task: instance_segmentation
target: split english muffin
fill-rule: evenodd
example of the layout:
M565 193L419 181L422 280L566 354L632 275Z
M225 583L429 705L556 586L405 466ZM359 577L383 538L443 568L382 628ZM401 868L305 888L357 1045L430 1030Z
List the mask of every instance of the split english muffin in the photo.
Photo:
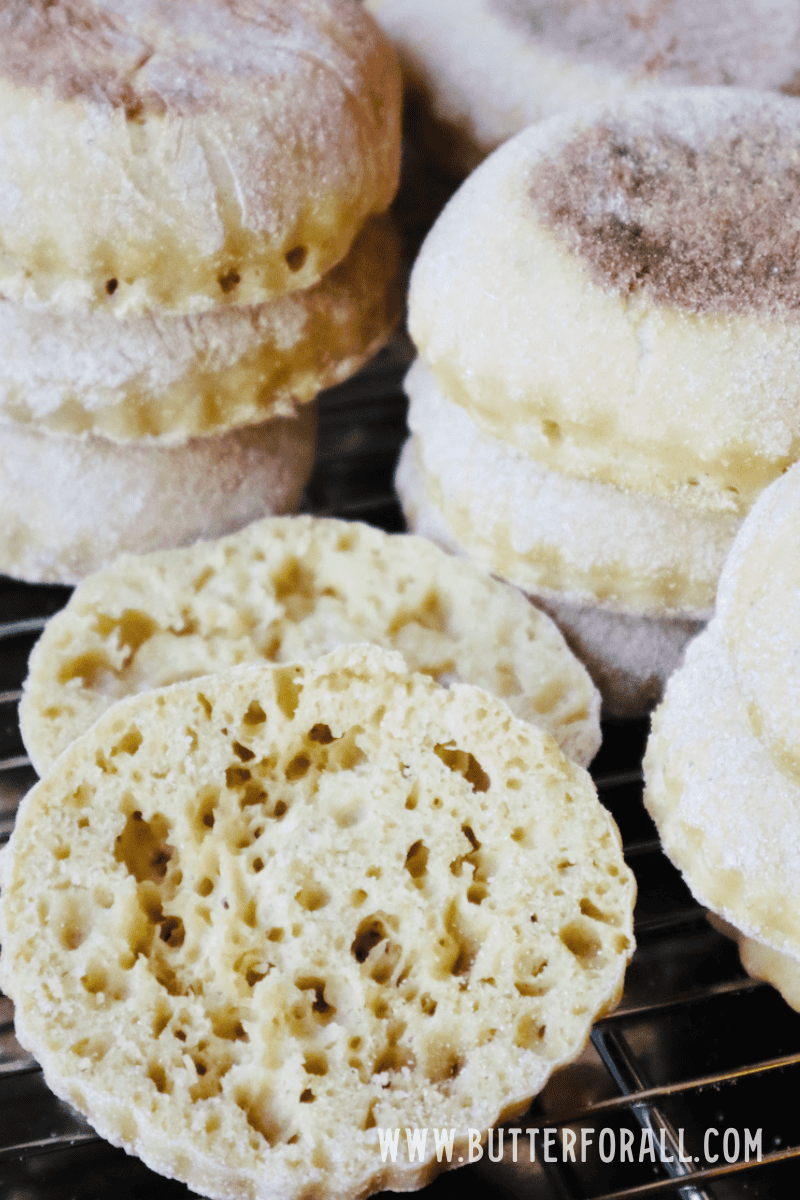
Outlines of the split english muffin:
M368 641L401 652L409 666L447 684L458 680L477 684L505 699L517 716L546 728L569 755L586 766L600 745L599 699L585 671L569 651L556 626L514 590L417 538L387 534L363 524L308 517L262 520L229 537L180 550L122 559L105 571L86 579L47 627L32 654L20 709L22 734L35 767L43 774L62 750L116 700L133 693L210 673L244 662L287 661L317 657L340 644Z
M465 1150L468 1127L484 1130L522 1111L553 1069L579 1054L595 1018L616 1003L632 947L633 878L624 863L617 831L584 771L565 760L550 737L513 717L506 706L478 688L457 684L447 691L375 647L345 647L314 663L240 668L120 701L70 747L24 801L2 863L0 979L15 1004L17 1037L40 1061L52 1090L86 1113L100 1133L210 1197L362 1197L381 1188L418 1188L442 1167L430 1145L423 1162L382 1162L378 1130L406 1126L455 1127L454 1161Z

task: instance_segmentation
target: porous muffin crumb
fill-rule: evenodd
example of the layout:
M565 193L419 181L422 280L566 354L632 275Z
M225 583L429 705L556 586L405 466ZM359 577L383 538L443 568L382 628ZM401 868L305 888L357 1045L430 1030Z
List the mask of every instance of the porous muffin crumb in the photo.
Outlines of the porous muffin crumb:
M31 656L20 711L22 734L35 767L44 773L61 750L116 700L132 693L213 672L241 662L286 661L316 657L342 643L369 642L400 651L411 669L422 671L442 683L474 682L506 700L517 715L550 731L568 755L586 766L600 745L599 699L584 669L571 654L553 622L532 608L518 591L445 554L423 539L387 534L362 524L308 517L262 520L225 539L139 558L127 557L83 583L62 612L53 617Z
M21 806L3 869L1 984L14 1001L17 1036L40 1060L51 1088L87 1114L100 1133L211 1197L362 1197L377 1189L418 1187L439 1169L433 1145L414 1163L402 1143L395 1163L381 1161L379 1129L454 1127L454 1163L466 1150L468 1128L484 1129L523 1111L553 1069L579 1053L593 1020L616 1002L632 947L633 878L624 863L618 834L585 772L567 761L549 736L516 719L502 702L469 685L444 690L422 675L408 675L401 657L363 646L342 648L315 663L241 668L122 700L70 747Z

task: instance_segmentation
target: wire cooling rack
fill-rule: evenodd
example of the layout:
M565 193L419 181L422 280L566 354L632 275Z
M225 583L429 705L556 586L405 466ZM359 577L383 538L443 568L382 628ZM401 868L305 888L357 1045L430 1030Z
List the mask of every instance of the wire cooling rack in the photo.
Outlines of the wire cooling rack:
M644 721L605 725L603 747L592 769L601 797L617 819L639 890L636 912L637 948L619 1010L597 1024L591 1041L578 1062L556 1074L526 1116L513 1123L519 1134L497 1131L478 1159L461 1170L442 1174L423 1192L428 1200L448 1200L467 1189L489 1196L543 1200L638 1200L663 1194L689 1200L776 1200L800 1194L800 1115L797 1104L785 1102L800 1082L800 1019L772 988L752 982L742 971L733 944L713 930L664 855L641 803L641 759L647 732ZM189 1198L187 1187L154 1175L144 1165L102 1142L79 1116L49 1093L35 1062L15 1043L11 1002L0 996L0 1200L114 1200ZM319 463L305 496L308 511L366 520L393 532L403 526L392 488L392 472L405 430L405 405L399 385L408 355L400 342L352 382L327 394L321 405ZM0 578L0 843L8 839L19 800L35 779L19 736L16 706L29 652L48 616L65 604L68 588L28 586Z

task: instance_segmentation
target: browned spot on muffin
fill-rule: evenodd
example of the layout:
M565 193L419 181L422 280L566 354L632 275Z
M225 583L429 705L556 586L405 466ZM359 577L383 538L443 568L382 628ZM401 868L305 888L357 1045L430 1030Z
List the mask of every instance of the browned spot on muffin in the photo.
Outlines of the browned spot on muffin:
M610 0L590 5L581 0L488 0L488 7L523 34L544 46L570 54L577 60L603 62L625 69L642 63L654 46L674 53L687 38L686 13L674 0L645 0L635 10L629 0Z
M654 120L652 134L634 133L609 123L580 131L557 156L536 166L530 178L530 193L540 217L583 260L594 283L617 294L644 292L657 303L701 313L797 311L800 307L800 110L796 128L770 121L768 112L759 120L741 115L717 122L718 133L709 146L692 146L689 137Z
M514 30L523 43L534 43L544 50L567 55L572 62L600 64L640 77L670 73L672 85L731 85L776 87L786 66L786 41L794 35L785 7L773 6L770 10L757 0L740 0L729 6L729 19L721 19L719 5L700 5L691 0L552 0L484 0L489 10ZM753 64L760 82L752 75Z
M100 8L89 0L26 0L25 4L4 5L0 18L0 73L18 85L33 88L47 86L61 100L102 96L111 106L123 109L129 120L139 120L148 111L163 112L163 101L149 89L140 90L135 81L136 73L153 53L153 47L139 37L126 17Z

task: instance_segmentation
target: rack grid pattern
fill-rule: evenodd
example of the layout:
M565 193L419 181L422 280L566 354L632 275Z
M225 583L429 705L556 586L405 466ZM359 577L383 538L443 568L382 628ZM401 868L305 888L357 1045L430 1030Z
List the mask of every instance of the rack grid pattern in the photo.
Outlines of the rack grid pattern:
M580 1060L556 1074L527 1114L484 1148L481 1158L456 1172L445 1172L423 1191L432 1200L461 1196L467 1184L485 1195L542 1200L638 1200L665 1195L688 1200L771 1200L800 1193L800 1106L784 1100L800 1082L800 1019L773 989L746 977L732 943L713 929L660 848L653 826L641 805L641 762L647 723L607 724L593 774L602 799L616 817L639 888L636 916L637 949L619 1010L599 1022ZM12 1004L0 995L0 1200L63 1200L67 1197L164 1200L192 1195L185 1186L153 1175L141 1164L102 1142L83 1119L49 1093L38 1066L14 1039ZM405 430L405 411L400 382L408 351L400 342L354 381L327 394L320 407L320 461L305 496L308 511L366 520L392 531L403 528L391 485L393 468ZM9 838L18 802L35 779L19 735L16 710L28 655L48 616L64 605L69 588L29 586L0 578L0 845Z

